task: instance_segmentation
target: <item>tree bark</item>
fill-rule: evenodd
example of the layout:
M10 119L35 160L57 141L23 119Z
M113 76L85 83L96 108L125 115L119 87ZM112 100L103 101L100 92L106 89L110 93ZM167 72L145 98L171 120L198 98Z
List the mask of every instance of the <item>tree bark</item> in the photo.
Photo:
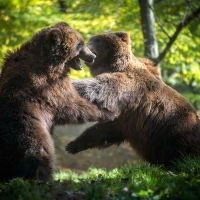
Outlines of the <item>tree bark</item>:
M156 62L157 59L159 55L158 48L158 44L154 25L155 21L155 17L152 8L153 4L153 0L139 0L140 9L141 19L142 29L144 41L144 45L145 49L144 56L153 61Z

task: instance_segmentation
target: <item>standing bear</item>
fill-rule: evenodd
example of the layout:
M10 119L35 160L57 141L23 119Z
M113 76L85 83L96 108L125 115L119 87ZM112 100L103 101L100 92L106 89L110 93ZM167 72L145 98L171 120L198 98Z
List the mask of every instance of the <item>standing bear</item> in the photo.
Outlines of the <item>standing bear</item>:
M96 56L88 49L84 43L82 36L65 23L61 22L49 28L45 28L38 33L34 35L32 39L24 44L17 50L13 52L8 52L4 59L0 81L0 180L8 180L15 177L23 177L27 179L37 178L42 180L46 180L50 179L54 166L54 147L51 135L55 125L59 125L73 123L84 123L90 121L99 121L112 120L114 115L104 109L98 109L98 107L79 96L77 92L71 83L67 75L70 71L70 67L79 70L81 67L80 58L87 62L92 62Z
M183 155L200 155L200 119L195 110L184 97L164 83L161 79L158 69L154 67L152 62L146 59L140 59L133 56L131 50L131 40L128 34L121 32L116 33L103 34L92 37L88 44L89 49L96 55L95 62L91 63L85 62L94 78L78 81L74 80L73 84L81 96L96 104L103 109L106 108L110 111L115 111L120 116L114 120L96 124L85 131L76 139L68 144L65 149L69 152L73 154L89 148L96 148L103 149L115 144L119 145L123 142L129 142L133 149L137 152L139 156L153 164L162 164L169 167L175 159L179 158Z

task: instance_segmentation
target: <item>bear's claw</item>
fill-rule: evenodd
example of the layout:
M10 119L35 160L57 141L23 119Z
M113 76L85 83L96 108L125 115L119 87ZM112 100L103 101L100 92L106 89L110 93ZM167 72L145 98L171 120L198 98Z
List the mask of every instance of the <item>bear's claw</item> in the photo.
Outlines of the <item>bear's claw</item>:
M65 148L66 151L71 154L75 154L82 151L87 149L92 147L90 146L92 145L81 144L77 141L72 141L66 145Z
M76 143L72 142L71 142L65 146L65 149L68 153L75 154L78 152L77 149Z

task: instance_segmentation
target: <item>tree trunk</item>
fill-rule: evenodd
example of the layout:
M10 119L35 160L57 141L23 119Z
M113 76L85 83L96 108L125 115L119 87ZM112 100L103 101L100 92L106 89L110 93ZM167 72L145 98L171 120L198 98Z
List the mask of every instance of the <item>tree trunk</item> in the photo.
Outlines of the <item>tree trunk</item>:
M153 1L154 0L139 0L140 10L141 18L142 30L143 34L145 51L144 56L149 59L155 62L156 62L157 59L159 55L158 48L158 44L154 26L155 19L154 14L152 9Z
M60 7L59 8L61 12L66 13L67 11L66 12L67 8L65 0L58 0L59 5Z

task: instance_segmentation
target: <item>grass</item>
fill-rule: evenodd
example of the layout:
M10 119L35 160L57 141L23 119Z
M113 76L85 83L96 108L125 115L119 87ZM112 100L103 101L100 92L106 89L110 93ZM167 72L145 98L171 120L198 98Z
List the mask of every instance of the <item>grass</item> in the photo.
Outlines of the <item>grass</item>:
M193 200L200 199L200 158L194 158L190 157L179 161L175 164L174 170L168 171L160 166L152 166L147 163L142 163L136 166L130 164L108 171L101 169L89 169L86 174L79 175L72 171L55 173L53 182L44 182L33 180L29 180L29 181L18 178L14 179L7 183L0 183L0 199L5 200L26 200L28 199L33 200L60 199L58 200L73 199L87 199L91 200L110 199L114 200L143 199L148 199L157 200L162 199L187 200L191 199Z

